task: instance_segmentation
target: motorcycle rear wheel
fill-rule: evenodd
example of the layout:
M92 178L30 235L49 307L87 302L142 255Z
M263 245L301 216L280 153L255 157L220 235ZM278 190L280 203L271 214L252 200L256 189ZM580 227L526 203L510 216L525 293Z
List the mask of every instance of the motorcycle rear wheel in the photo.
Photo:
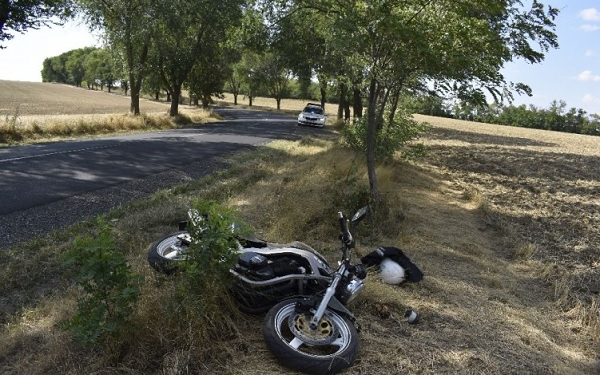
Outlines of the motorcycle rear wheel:
M149 248L147 258L150 265L157 271L169 275L175 273L177 270L177 263L185 259L185 255L183 254L187 248L187 245L181 243L177 236L188 232L182 231L167 235L154 242ZM177 250L177 254L173 252Z
M294 298L280 302L268 311L263 322L263 336L268 347L281 363L290 368L310 374L329 374L336 373L352 365L357 358L358 350L358 334L352 322L346 317L328 308L323 317L316 332L310 331L307 325L313 315L309 313L297 313L296 308L296 303L300 298Z

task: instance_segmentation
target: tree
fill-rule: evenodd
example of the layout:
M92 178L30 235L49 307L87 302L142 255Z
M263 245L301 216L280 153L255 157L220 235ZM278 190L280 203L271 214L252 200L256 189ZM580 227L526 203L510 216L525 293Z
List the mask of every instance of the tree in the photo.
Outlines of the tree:
M545 51L557 47L554 20L559 11L533 0L529 9L524 8L519 0L498 1L494 0L375 0L371 1L353 0L341 2L334 0L296 0L287 13L318 10L332 19L332 40L343 40L345 44L345 56L353 56L350 61L352 68L364 73L368 96L367 105L367 164L371 196L376 207L381 200L375 172L378 133L394 125L400 97L406 90L420 90L426 82L436 81L439 94L453 92L460 100L479 103L485 98L484 90L500 99L507 84L516 91L529 92L527 85L507 83L500 72L505 63L521 57L534 64L543 61Z
M44 26L55 25L59 25L73 14L71 0L38 0L16 1L2 0L0 3L0 49L6 48L1 43L12 39L15 32L19 33L23 33L30 29L39 29Z
M228 82L229 89L234 97L234 104L238 104L238 97L248 82L247 59L244 59L244 54L263 53L266 49L268 38L268 31L261 14L255 8L249 7L243 10L243 15L241 21L241 27L231 28L228 31L227 43L225 47L225 59L229 68Z
M68 83L68 73L65 66L66 62L67 55L63 53L62 55L46 58L43 62L43 68L41 72L43 82L49 82Z
M243 55L241 60L239 69L243 84L243 90L249 101L249 106L253 106L253 99L259 90L262 83L262 76L260 73L261 60L262 56L256 52L246 51Z
M155 1L149 0L77 0L85 13L87 21L90 27L103 30L109 45L121 53L126 67L128 85L131 99L130 110L133 115L140 115L139 103L141 86L147 67L148 52L150 47L151 37L155 29L156 11Z
M157 29L153 39L154 47L159 52L161 65L160 69L164 83L171 93L171 106L169 112L171 116L177 115L182 86L187 79L193 67L204 55L220 49L227 29L241 18L241 0L204 1L186 0L163 0L157 2Z
M238 105L238 97L242 89L242 85L244 80L244 69L240 61L238 61L231 65L229 70L228 81L227 80L229 91L234 95L234 105Z
M223 89L229 73L228 67L223 56L216 53L205 53L202 59L197 61L190 74L186 85L190 93L190 97L194 97L195 105L198 105L198 100L201 100L203 109L207 109L210 103L212 96L223 97Z
M281 107L281 101L286 94L288 83L291 73L289 69L285 65L283 59L273 53L267 53L262 57L258 66L256 74L259 76L262 83L267 90L269 95L276 100L276 104L278 111Z
M89 50L81 49L77 49L75 50L69 51L67 59L65 65L66 71L68 72L69 82L70 83L78 87L80 87L85 75L86 71L85 63L87 55L91 52Z

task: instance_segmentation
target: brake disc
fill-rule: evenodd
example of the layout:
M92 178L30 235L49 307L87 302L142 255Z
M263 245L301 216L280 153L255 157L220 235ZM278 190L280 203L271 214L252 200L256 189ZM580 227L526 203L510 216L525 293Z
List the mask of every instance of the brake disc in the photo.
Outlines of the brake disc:
M288 324L292 333L306 344L311 346L324 345L328 345L334 342L338 336L337 328L328 317L326 313L319 322L316 330L312 330L310 327L311 316L303 313L293 313L288 319Z

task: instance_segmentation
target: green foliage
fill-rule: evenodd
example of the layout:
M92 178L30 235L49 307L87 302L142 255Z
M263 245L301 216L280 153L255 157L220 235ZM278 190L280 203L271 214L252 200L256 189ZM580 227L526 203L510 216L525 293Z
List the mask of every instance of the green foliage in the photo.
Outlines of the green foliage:
M27 1L3 1L0 10L0 43L5 41L10 40L14 37L13 32L22 33L30 29L38 29L43 26L48 26L54 24L59 24L73 14L72 8L73 6L71 0L29 0ZM0 49L6 48L0 44Z
M211 301L217 301L225 294L231 280L229 270L235 263L237 259L238 243L235 235L246 232L248 227L238 218L232 209L223 207L214 201L199 200L194 203L193 208L198 212L198 216L188 224L188 230L194 240L190 248L189 256L183 265L183 271L179 278L178 293L181 301L185 302L185 306L203 310L211 307Z
M44 60L41 73L43 82L54 82L80 86L86 80L88 88L93 88L98 84L102 87L106 85L110 91L113 84L119 75L113 57L107 49L90 47L76 49L65 52L57 56L49 57Z
M394 154L409 142L415 138L426 129L425 124L413 120L410 116L405 113L396 112L396 116L390 121L382 121L376 132L376 140L375 151L376 159L381 162L388 162L393 158ZM365 153L367 149L367 138L368 126L366 117L356 119L345 127L342 132L344 143L349 147L357 151ZM404 157L409 155L414 156L414 152L403 153Z
M140 294L140 278L133 272L115 243L110 226L100 219L98 222L99 232L97 236L78 237L75 241L75 245L66 256L66 265L72 269L76 269L75 281L82 287L84 293L78 303L77 311L66 325L73 332L75 341L85 345L94 346L104 343L109 339L115 337L129 327L136 303Z
M106 41L114 51L121 55L124 62L124 67L131 99L130 112L135 115L140 115L139 96L142 82L148 67L148 60L151 36L157 32L157 11L156 6L159 2L147 0L77 0L82 12L89 26L102 30Z

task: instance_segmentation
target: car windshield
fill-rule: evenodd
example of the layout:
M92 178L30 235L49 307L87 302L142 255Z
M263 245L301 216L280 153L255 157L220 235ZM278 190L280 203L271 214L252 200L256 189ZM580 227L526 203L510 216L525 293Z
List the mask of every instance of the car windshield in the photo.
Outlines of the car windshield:
M322 108L309 106L304 109L303 112L314 114L322 115L323 114L323 110Z

